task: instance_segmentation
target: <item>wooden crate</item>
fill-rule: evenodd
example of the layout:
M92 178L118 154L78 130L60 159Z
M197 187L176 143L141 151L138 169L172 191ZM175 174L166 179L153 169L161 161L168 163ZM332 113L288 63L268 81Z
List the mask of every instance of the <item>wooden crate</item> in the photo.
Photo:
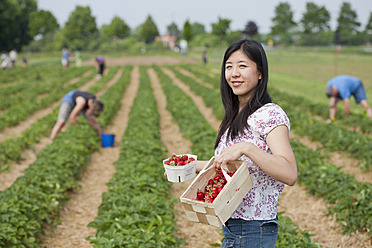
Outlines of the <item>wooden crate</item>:
M230 171L235 171L235 173L227 183L222 190L214 200L213 203L208 203L195 200L198 188L199 189L203 190L209 179L215 176L216 172L213 166L214 157L212 157L207 164L182 195L181 195L180 200L183 206L189 221L198 222L211 225L216 227L220 227L228 220L252 187L252 180L247 166L244 161L237 161L230 163L227 169Z

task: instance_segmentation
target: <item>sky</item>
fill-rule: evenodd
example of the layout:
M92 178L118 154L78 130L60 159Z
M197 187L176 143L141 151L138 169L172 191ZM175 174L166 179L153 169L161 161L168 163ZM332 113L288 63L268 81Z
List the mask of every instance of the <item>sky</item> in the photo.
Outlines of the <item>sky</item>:
M211 32L211 23L217 23L220 18L231 20L230 27L231 30L242 30L249 21L253 21L257 24L260 33L264 34L270 32L272 24L272 19L275 14L275 7L282 2L286 2L290 4L291 10L294 14L294 21L299 22L306 9L306 3L311 1L299 0L190 0L183 1L175 0L68 0L57 1L55 0L38 0L38 9L50 11L56 18L60 26L64 26L68 19L71 13L75 10L76 6L90 7L92 14L96 19L96 23L99 29L102 25L109 24L116 15L123 20L133 30L144 22L150 14L157 27L161 35L167 31L167 26L173 22L177 24L179 30L182 30L186 19L191 23L197 22L203 24L207 32ZM330 25L332 30L335 30L339 13L343 2L349 2L352 8L358 15L358 20L361 24L361 29L363 30L368 21L370 15L372 11L372 0L311 0L319 6L324 6L330 14Z

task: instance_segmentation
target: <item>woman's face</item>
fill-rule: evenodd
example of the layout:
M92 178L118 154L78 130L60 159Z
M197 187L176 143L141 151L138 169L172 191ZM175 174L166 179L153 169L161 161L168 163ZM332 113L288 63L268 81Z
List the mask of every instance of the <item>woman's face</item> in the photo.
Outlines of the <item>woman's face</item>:
M231 55L227 60L225 66L225 75L226 79L234 94L238 96L239 100L241 106L248 102L248 101L252 95L253 91L256 87L258 83L258 80L262 78L261 73L257 69L256 63L249 59L249 57L240 49L231 54Z

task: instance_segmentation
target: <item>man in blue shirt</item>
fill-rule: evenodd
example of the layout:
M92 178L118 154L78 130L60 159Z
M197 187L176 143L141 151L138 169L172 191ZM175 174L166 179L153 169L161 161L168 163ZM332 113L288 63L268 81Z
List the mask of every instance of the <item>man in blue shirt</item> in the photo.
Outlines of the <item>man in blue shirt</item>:
M52 130L50 138L53 140L60 131L70 117L73 124L77 124L77 118L80 113L86 118L90 126L95 130L97 135L100 137L102 132L99 124L96 119L104 109L104 105L95 95L90 93L77 90L74 90L69 92L63 97L61 105L59 110L58 117L57 121Z
M360 79L351 76L345 75L341 75L333 78L327 82L326 94L330 99L330 114L329 116L331 121L334 121L335 119L337 108L337 103L342 100L344 101L344 108L345 116L348 116L350 112L350 102L349 100L352 94L353 95L357 104L361 104L364 109L366 109L368 117L372 119L372 111L367 101L366 95L363 84Z

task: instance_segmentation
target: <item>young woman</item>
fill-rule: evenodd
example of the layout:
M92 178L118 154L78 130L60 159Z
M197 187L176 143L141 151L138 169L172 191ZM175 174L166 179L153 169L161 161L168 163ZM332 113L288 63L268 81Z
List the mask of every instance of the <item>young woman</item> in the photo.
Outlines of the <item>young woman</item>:
M268 65L265 52L261 44L253 40L240 40L230 45L227 49L224 56L221 73L220 88L222 100L225 110L225 114L219 129L215 145L215 155L214 166L218 168L225 164L235 160L244 160L247 164L253 183L253 187L244 198L242 202L222 228L225 237L222 247L274 247L278 231L277 203L279 196L285 185L294 185L297 179L297 167L294 155L289 140L290 121L284 111L277 105L273 103L267 91L268 77ZM197 165L197 171L201 170L207 161L199 161Z

